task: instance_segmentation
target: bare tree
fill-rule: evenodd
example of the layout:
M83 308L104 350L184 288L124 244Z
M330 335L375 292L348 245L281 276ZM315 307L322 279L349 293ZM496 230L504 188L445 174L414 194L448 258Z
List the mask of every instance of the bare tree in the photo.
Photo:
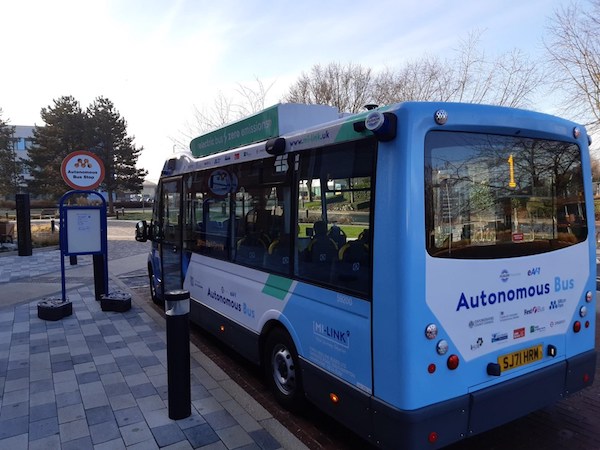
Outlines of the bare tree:
M592 178L595 182L596 181L600 180L600 160L597 155L592 154L590 155L591 163Z
M564 108L567 114L583 117L588 121L587 125L592 130L600 130L600 0L589 0L590 9L588 10L574 3L567 7L563 7L555 11L548 28L550 36L545 44L549 57L549 61L553 69L552 73L556 88L564 93L565 97Z
M325 66L316 64L309 73L302 73L298 80L291 86L287 95L285 101L293 103L320 104L326 104L338 107L340 111L356 113L361 110L365 104L372 100L373 78L371 70L356 64L341 65L340 63L331 63Z
M266 98L274 83L266 86L260 79L256 78L256 87L239 84L233 96L227 96L221 91L218 92L212 105L208 108L200 108L194 106L193 120L187 124L184 130L180 131L180 136L175 138L171 138L174 148L184 149L188 149L190 141L197 136L257 112L265 108L265 104Z
M290 88L285 100L291 102L330 104L345 112L359 112L368 101L383 104L405 101L455 101L475 103L485 103L518 107L527 106L533 93L543 82L543 74L536 63L528 58L524 53L516 49L489 60L479 46L481 32L473 32L464 40L451 58L443 59L437 56L426 55L419 59L408 62L396 70L388 68L376 74L369 69L356 64L342 65L338 63L332 63L326 66L314 65L309 74L303 73Z

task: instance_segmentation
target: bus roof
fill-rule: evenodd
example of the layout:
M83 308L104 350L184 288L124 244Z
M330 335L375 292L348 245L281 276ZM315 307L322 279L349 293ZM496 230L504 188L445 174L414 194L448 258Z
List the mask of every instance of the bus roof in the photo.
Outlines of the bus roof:
M421 118L425 115L430 117L431 125L451 129L474 129L491 131L520 129L524 127L534 132L573 138L571 132L577 128L585 133L585 129L574 122L537 112L491 105L436 102L404 102L366 110L355 114L339 113L338 109L327 105L277 104L253 115L195 138L190 143L190 151L184 151L166 160L161 176L169 176L183 172L225 165L232 161L247 161L263 157L267 154L275 155L289 151L299 151L314 147L355 140L373 133L379 141L388 141L396 138L397 122L403 110L402 120L407 120L407 113ZM437 117L438 113L443 113L441 117Z
M253 115L217 129L193 139L190 144L190 149L194 157L202 157L247 145L253 143L267 140L288 133L335 120L340 117L338 109L327 105L317 105L295 104L277 104Z

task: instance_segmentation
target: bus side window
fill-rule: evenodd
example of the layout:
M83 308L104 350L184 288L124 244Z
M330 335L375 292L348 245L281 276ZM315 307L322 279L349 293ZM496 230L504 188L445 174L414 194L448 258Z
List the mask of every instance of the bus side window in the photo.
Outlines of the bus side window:
M287 231L290 226L290 210L291 192L287 170L287 165L283 166L273 158L241 164L239 172L239 181L240 189L236 196L236 216L240 218L236 228L234 261L245 265L287 274L289 269L289 237L286 242Z
M229 194L223 198L208 197L204 200L202 209L203 215L204 233L202 233L201 246L200 253L220 259L228 259L230 245Z
M184 184L186 191L184 208L185 212L184 235L184 249L220 259L227 259L229 254L231 234L230 227L230 194L217 195L209 190L207 186L206 175L201 172L196 172L188 175L184 180Z
M364 140L305 152L297 155L298 193L297 231L295 242L297 261L294 274L303 280L364 297L370 297L372 279L371 230L372 216L371 207L374 185L372 181L374 169L376 141Z

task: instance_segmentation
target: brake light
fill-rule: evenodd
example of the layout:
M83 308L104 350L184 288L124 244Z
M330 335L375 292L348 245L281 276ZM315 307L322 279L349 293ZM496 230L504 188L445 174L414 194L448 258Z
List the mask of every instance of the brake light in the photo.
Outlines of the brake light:
M575 321L573 325L573 330L576 334L577 333L581 330L581 323L579 321Z
M432 363L430 365L429 363L428 369L428 373L433 374L436 370L436 365Z
M447 364L448 369L453 370L454 370L458 367L459 363L459 358L457 355L453 354L448 357Z
M438 436L437 432L431 432L430 434L429 432L428 440L430 444L436 443L438 440Z

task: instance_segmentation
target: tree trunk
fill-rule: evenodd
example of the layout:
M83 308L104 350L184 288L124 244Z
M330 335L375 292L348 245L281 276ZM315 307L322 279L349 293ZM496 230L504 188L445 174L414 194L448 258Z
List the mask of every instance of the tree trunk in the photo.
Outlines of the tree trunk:
M108 214L112 215L114 214L114 210L113 191L111 190L107 190L108 202L109 207Z

